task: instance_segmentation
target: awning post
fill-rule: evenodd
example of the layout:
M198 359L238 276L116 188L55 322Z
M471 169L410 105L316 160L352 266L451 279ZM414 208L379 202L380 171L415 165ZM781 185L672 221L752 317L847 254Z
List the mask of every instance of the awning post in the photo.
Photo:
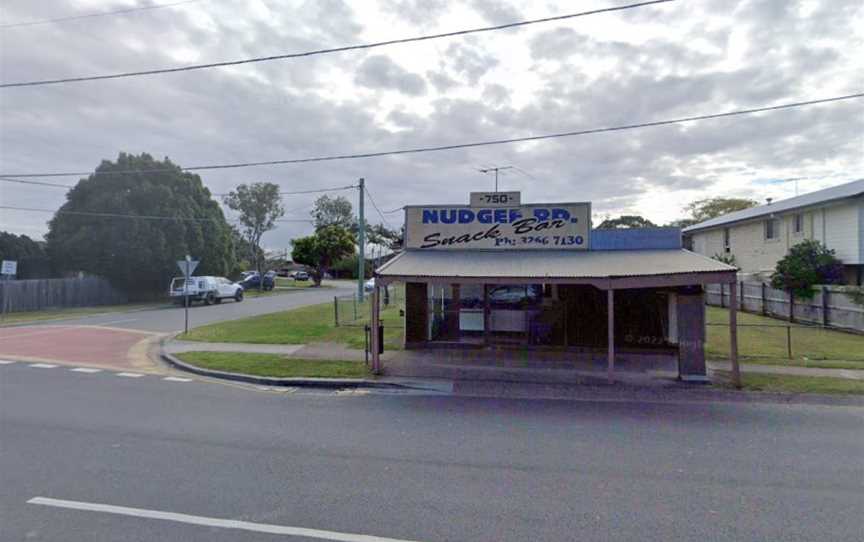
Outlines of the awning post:
M739 363L738 358L737 323L737 298L736 293L737 285L734 281L730 283L729 323L730 351L731 372L732 382L735 387L739 389L742 387Z
M610 384L614 382L615 345L614 340L614 290L610 288L607 292L608 320L607 324L608 328L608 340L607 363L607 378Z

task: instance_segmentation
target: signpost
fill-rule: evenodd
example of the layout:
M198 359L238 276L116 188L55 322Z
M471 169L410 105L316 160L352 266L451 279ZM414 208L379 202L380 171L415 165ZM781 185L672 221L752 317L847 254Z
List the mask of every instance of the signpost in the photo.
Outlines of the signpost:
M184 297L185 317L184 332L188 335L188 326L189 320L188 316L189 300L189 285L192 274L200 262L192 260L190 255L186 255L185 259L177 261L178 266L184 277Z
M17 261L13 260L3 260L0 269L0 277L4 280L8 278L14 279L17 273ZM2 292L2 297L0 297L0 304L3 304L0 308L0 321L4 320L8 302L7 303L8 289L3 285Z
M9 275L13 277L17 274L17 261L13 260L2 260L2 268L0 268L0 275Z

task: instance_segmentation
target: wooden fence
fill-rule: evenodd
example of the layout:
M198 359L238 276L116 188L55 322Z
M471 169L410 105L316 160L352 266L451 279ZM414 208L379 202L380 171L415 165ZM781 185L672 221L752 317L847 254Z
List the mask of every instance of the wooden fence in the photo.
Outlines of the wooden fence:
M812 299L799 299L782 290L775 289L764 283L740 281L738 287L738 304L740 309L747 312L783 319L792 322L815 324L825 327L849 331L864 332L864 307L856 303L843 291L843 287L833 286L818 286ZM728 285L713 284L706 287L706 301L709 305L729 307L730 291Z
M6 313L41 310L51 308L80 307L127 303L128 299L126 294L111 286L106 279L99 277L82 277L84 278L16 280L0 280L0 310Z

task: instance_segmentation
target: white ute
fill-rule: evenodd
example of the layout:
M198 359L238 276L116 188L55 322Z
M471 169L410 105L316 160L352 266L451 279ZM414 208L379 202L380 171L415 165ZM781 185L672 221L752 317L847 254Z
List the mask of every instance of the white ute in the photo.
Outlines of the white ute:
M243 288L238 284L234 283L223 277L203 276L191 277L188 281L183 277L173 277L169 290L169 294L173 302L180 305L184 305L184 296L188 296L190 304L195 301L203 301L205 305L217 304L227 298L233 299L238 302L243 301Z

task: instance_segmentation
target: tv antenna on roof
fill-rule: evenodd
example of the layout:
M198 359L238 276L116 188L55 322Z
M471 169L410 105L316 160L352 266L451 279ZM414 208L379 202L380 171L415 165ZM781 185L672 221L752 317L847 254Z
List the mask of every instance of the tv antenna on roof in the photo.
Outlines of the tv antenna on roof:
M495 176L495 192L498 192L498 183L499 171L502 171L510 169L516 169L515 166L507 165L509 166L500 166L479 168L478 171L485 174L492 172L494 172Z

